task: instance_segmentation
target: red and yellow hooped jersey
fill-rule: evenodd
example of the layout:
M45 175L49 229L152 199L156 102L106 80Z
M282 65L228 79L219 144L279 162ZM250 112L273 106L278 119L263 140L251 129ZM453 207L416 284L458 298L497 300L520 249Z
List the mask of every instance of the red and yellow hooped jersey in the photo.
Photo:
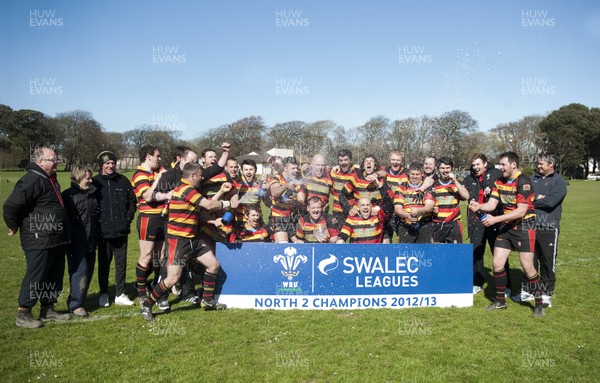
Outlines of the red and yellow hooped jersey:
M342 213L344 212L340 204L339 197L340 193L347 183L353 178L356 171L354 165L348 173L336 172L331 169L330 176L332 182L333 208L333 212Z
M437 214L433 217L433 222L443 222L460 221L461 217L460 205L460 197L457 185L451 181L445 184L438 180L431 189L431 193L435 201L435 205L438 210Z
M173 191L170 203L167 228L168 235L189 238L194 238L198 230L198 220L197 205L204 197L192 186L184 178L181 184L176 187Z
M499 178L492 189L490 197L498 200L502 204L503 214L506 214L517 209L517 204L527 204L527 211L525 215L522 219L511 220L506 222L508 224L514 226L518 225L521 221L535 217L535 209L533 204L535 197L531 180L527 177L521 174L519 170L513 179L509 180L504 177Z
M132 177L131 181L134 193L137 199L139 212L143 214L160 214L165 205L166 201L155 201L147 202L142 196L147 190L151 188L159 173L159 170L155 171L147 171L143 166L138 166Z
M417 189L421 186L419 185L412 185L409 183L402 183L397 190L394 196L394 205L401 205L404 212L409 213L416 208L422 208L428 200L434 201L432 194L428 191L423 192ZM431 218L432 214L430 211L420 216L419 220L423 220L427 218ZM402 219L406 223L411 224L412 222L406 218Z

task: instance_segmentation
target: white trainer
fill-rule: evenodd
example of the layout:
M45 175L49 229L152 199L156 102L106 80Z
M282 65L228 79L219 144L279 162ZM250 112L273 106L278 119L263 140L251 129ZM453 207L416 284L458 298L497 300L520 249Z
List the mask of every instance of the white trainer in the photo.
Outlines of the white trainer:
M542 295L542 305L544 308L551 307L552 307L551 298L551 296L546 295Z
M134 302L129 299L125 294L121 294L120 296L115 297L115 304L118 305L130 306L134 304Z
M476 294L482 291L482 287L480 286L474 285L473 288L473 294Z
M521 291L520 294L513 296L511 299L516 302L524 302L533 301L534 299L534 295L530 293L525 291Z
M99 307L105 307L103 308L109 307L110 303L109 304L109 299L107 294L101 294L99 298Z

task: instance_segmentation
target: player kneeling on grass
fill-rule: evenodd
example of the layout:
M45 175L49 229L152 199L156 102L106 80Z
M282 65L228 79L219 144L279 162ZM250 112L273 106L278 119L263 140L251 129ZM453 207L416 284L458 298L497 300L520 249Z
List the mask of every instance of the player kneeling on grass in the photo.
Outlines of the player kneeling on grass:
M486 307L487 310L506 309L505 291L507 282L507 273L504 266L512 250L518 251L523 269L529 284L529 290L533 292L535 298L534 317L540 317L545 315L542 303L540 277L533 264L535 240L535 223L534 196L532 184L529 178L523 175L519 169L519 156L513 152L507 152L500 155L500 165L503 176L496 181L492 189L490 200L482 204L472 200L468 207L475 212L481 211L488 214L481 217L481 221L486 228L501 222L493 253L493 276L497 293L496 298L492 304ZM489 213L495 210L500 201L502 205L503 215L493 216Z
M228 240L229 243L251 242L271 242L271 236L268 230L264 227L260 207L255 205L248 205L245 209L244 214L245 218L245 222L241 222L234 228L233 232L229 235Z
M198 228L198 217L196 209L200 208L210 210L230 207L229 201L210 200L201 195L198 191L202 178L202 167L195 163L189 163L184 166L181 182L173 191L169 211L167 237L167 277L156 286L146 300L142 303L141 310L142 317L149 321L153 320L152 306L178 282L181 276L184 265L191 258L202 264L206 269L203 281L203 294L201 306L208 310L217 310L227 308L224 304L217 303L214 299L214 290L220 265L214 253L208 245L197 236Z
M367 198L360 198L358 201L358 214L354 216L348 216L340 232L336 243L341 244L345 243L347 240L351 243L382 243L384 231L384 224L387 213L389 214L390 210L386 211L378 206L374 207L371 201ZM391 201L385 192L384 199L384 206L391 206Z

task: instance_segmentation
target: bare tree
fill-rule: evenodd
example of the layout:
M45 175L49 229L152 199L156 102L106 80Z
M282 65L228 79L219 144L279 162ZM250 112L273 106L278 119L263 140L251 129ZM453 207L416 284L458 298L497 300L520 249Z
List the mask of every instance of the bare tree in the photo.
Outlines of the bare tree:
M137 156L139 148L146 144L150 144L156 146L160 150L163 165L171 162L174 156L176 146L181 145L186 143L178 139L181 134L181 131L175 130L170 130L164 127L157 125L152 125L144 124L124 133L124 140L127 146L127 155L131 157Z
M435 127L430 141L431 147L431 153L437 157L442 156L449 156L454 159L455 167L459 168L463 168L468 160L467 158L463 158L467 149L464 145L466 136L473 134L478 128L478 122L472 118L468 112L457 110L446 113L435 119Z
M397 120L392 123L392 138L390 144L392 148L398 149L404 152L407 162L414 161L422 161L424 157L433 153L432 142L434 136L436 123L435 119L425 115L417 118L406 118L401 120Z
M70 112L58 113L54 119L54 122L63 133L63 137L59 144L61 153L65 160L65 170L71 170L71 166L75 164L93 164L96 156L100 149L102 142L103 134L101 125L95 120L90 112L81 110L75 110Z
M390 133L389 120L385 117L380 115L380 116L373 117L364 124L356 128L358 137L361 143L357 150L356 157L359 158L369 154L373 154L380 159L387 157L389 150Z
M540 129L540 122L546 117L538 115L529 115L517 121L499 125L490 131L492 140L495 142L496 147L499 152L508 151L513 151L519 155L524 166L530 166L535 163L537 154L544 149L544 145L546 134Z
M232 153L235 155L246 154L259 151L262 147L263 135L266 130L266 127L262 118L258 116L249 116L241 119L227 126L227 136L225 141L230 143L232 147Z
M267 146L294 150L295 153L300 153L303 149L303 143L298 139L307 125L304 121L290 121L290 122L280 123L275 125L268 130Z

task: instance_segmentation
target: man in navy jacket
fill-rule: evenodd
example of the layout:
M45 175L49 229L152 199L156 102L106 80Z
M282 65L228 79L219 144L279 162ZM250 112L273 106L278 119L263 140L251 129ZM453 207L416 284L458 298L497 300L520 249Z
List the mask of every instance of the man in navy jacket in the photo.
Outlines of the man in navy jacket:
M555 273L556 259L558 247L558 239L562 209L562 203L567 193L567 185L565 180L555 171L556 163L555 157L551 154L543 153L538 156L537 165L538 172L532 178L535 197L534 206L536 210L536 244L535 248L536 264L538 261L542 284L542 298L544 307L551 307L551 298L554 292L556 278Z

